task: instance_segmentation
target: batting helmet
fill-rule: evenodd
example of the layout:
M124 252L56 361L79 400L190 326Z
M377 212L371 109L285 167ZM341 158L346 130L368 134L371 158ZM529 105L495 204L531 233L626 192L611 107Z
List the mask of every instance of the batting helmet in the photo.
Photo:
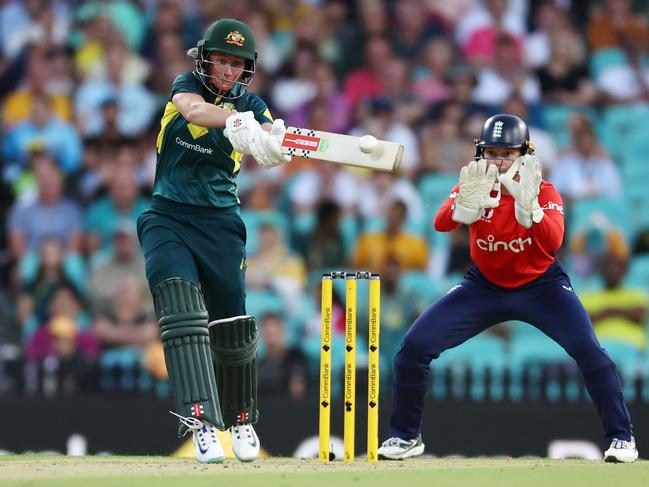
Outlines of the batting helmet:
M489 147L507 148L520 149L523 154L532 154L535 148L530 139L528 126L522 119L516 116L508 114L498 114L491 117L484 123L480 137L474 140L476 149L475 154L476 159L482 158L484 153L484 148Z
M196 67L194 72L206 88L214 94L226 98L238 98L244 94L255 72L255 66L257 55L255 48L255 41L252 31L248 25L236 19L221 19L208 26L202 39L198 42L196 47L189 50L188 55L196 60ZM213 64L208 58L210 53L220 53L240 57L246 61L245 67L232 89L225 93L215 87L211 81L215 77L210 75L206 65Z

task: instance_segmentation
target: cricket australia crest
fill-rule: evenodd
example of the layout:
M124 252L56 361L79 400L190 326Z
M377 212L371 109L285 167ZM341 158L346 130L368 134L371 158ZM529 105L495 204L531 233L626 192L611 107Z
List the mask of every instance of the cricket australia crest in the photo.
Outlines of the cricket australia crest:
M229 33L228 34L225 38L226 43L231 44L233 44L239 47L242 47L245 41L245 37L238 31L233 31Z

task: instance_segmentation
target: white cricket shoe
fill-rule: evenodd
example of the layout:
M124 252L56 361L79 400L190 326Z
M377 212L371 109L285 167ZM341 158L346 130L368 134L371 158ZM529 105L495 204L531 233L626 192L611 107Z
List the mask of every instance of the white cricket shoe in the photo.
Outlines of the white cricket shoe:
M230 431L231 435L231 444L232 450L237 459L243 462L250 462L258 458L260 451L260 444L259 439L252 425L250 424L233 425Z
M196 460L201 463L222 463L225 459L225 453L223 447L218 439L216 427L208 423L195 418L182 416L172 411L168 411L173 415L178 417L181 422L192 432L194 445L196 450Z
M420 455L424 452L425 446L422 441L419 435L416 439L406 440L396 437L392 437L386 440L378 450L379 459L400 460Z
M604 455L604 462L623 463L631 463L638 459L638 452L636 448L635 440L632 436L630 441L621 440L617 439L613 439L609 448Z
M199 463L222 463L225 459L225 453L223 448L217 437L217 429L212 425L208 423L203 423L200 429L192 429L193 440L196 450L196 458Z

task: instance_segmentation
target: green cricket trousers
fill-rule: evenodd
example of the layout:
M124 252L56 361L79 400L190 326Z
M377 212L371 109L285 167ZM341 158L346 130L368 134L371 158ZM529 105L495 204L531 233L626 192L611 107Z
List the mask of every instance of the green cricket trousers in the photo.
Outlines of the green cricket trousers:
M206 207L182 204L154 196L151 208L139 217L137 226L138 236L145 258L147 279L152 293L160 283L171 278L184 278L198 285L203 294L210 321L236 316L245 315L245 254L246 230L237 207L223 208Z

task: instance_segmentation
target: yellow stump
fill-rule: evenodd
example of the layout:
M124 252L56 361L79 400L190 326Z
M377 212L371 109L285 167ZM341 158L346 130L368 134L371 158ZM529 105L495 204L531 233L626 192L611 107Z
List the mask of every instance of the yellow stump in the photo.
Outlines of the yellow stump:
M356 277L352 275L347 275L346 281L345 343L344 400L344 461L349 462L354 461L355 439L355 379L356 365L355 361L356 343L356 296L357 284Z
M379 386L380 378L379 355L380 315L380 277L377 275L371 275L369 283L369 318L368 341L368 406L367 413L368 417L367 432L367 461L378 461L378 429L379 407Z
M329 443L330 439L331 379L332 313L332 280L330 276L323 276L322 281L321 301L322 307L321 330L320 378L320 405L319 428L319 457L321 461L329 461L330 446Z

